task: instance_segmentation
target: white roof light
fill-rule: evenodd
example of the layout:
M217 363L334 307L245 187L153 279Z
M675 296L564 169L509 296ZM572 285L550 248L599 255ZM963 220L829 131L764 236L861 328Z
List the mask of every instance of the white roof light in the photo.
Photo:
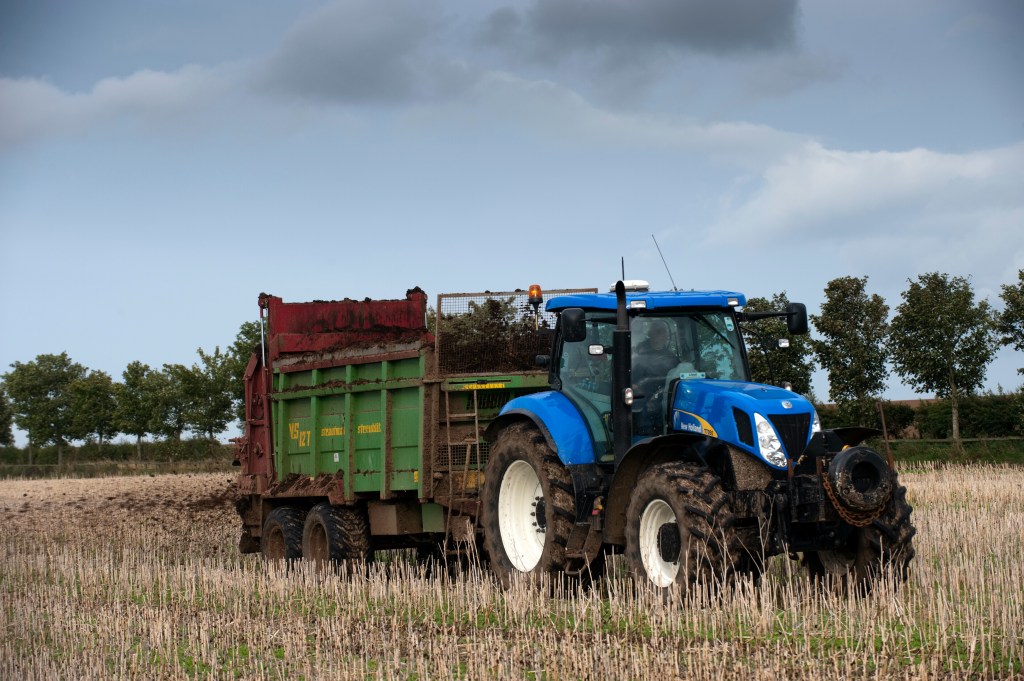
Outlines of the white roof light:
M629 309L646 309L646 301L642 300L633 300L629 302Z
M738 298L732 297L731 297L727 299L727 304L732 307L735 307L739 305L739 301Z
M626 291L633 292L648 292L650 287L649 282L642 280L622 280ZM615 292L615 285L614 284L608 289L612 292Z

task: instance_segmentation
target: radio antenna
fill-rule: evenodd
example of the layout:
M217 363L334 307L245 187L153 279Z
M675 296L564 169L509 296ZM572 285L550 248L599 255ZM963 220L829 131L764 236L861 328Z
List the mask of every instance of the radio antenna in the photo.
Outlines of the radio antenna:
M621 280L625 280L624 258L624 257L625 256L621 256Z
M671 273L663 255L659 245L654 235L652 234L652 239L654 242L665 267L673 287L672 291L678 291L678 288L677 288Z

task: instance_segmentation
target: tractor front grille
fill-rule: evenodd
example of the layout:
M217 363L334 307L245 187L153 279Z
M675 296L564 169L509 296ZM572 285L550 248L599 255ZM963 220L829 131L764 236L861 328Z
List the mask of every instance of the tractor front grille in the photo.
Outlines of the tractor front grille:
M807 442L811 418L810 414L783 414L781 415L770 415L769 417L780 437L789 459L796 459L802 454Z

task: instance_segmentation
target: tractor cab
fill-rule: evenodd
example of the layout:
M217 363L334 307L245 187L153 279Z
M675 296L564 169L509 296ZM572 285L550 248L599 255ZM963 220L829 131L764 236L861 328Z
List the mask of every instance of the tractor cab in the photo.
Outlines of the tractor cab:
M632 282L626 294L629 347L629 417L633 440L664 434L670 426L672 397L678 382L700 380L750 381L750 373L735 308L745 302L742 294L724 291L698 292L649 292L644 285ZM551 365L551 383L575 404L585 416L603 454L610 455L614 334L617 324L617 301L614 293L556 297L548 302L547 310L562 313Z
M546 309L560 314L550 372L550 384L579 410L593 439L596 458L604 463L617 461L614 435L616 427L630 431L623 445L628 449L645 440L679 432L723 438L779 467L783 459L772 460L753 439L758 423L772 412L800 414L807 425L788 439L774 427L760 426L780 448L788 445L792 459L798 457L811 435L813 407L801 397L783 389L753 384L739 322L769 316L786 316L796 334L806 327L806 311L798 305L784 312L745 314L737 309L746 303L744 295L730 291L649 291L644 281L624 284L623 301L615 293L567 295L550 299ZM620 343L629 348L616 353L616 332ZM616 389L616 375L623 387Z

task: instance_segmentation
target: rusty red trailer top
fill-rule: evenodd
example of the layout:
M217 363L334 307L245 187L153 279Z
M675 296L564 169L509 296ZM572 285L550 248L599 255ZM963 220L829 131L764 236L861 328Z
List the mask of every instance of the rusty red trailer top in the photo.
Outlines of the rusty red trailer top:
M287 303L277 296L262 293L259 298L260 309L267 311L268 321L267 345L270 365L279 355L314 352L360 345L371 345L385 343L422 341L428 343L434 342L425 325L426 295L419 287L408 290L404 300L352 300Z

